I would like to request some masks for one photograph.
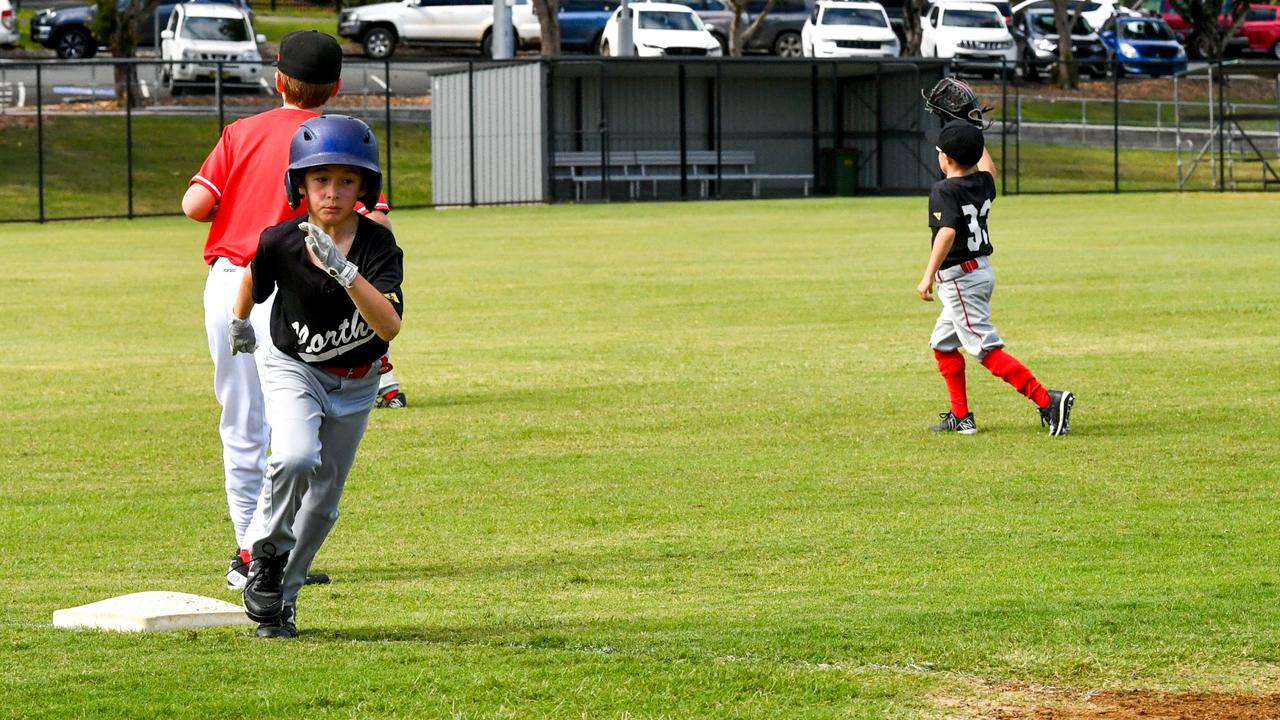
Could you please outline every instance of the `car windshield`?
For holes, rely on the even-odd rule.
[[[1172,30],[1166,23],[1152,20],[1127,21],[1119,24],[1120,35],[1127,39],[1162,41],[1170,41],[1175,40]]]
[[[696,15],[691,12],[667,11],[640,11],[638,15],[638,27],[642,29],[692,31],[703,30]]]
[[[1001,16],[995,11],[958,9],[946,9],[942,21],[943,26],[958,27],[996,29],[1001,28],[1003,24]]]
[[[866,8],[831,7],[826,9],[822,16],[821,24],[832,25],[883,27],[887,26],[882,12],[876,9]]]
[[[1031,16],[1031,23],[1034,29],[1039,33],[1057,35],[1057,30],[1055,22],[1055,17],[1053,13],[1036,13]],[[1093,30],[1084,17],[1078,17],[1075,25],[1071,32],[1076,35],[1085,35],[1091,33]]]
[[[188,39],[219,41],[241,42],[248,41],[250,37],[247,24],[242,18],[187,17],[182,27],[181,36]]]

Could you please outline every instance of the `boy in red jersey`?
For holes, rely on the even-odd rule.
[[[242,590],[247,575],[251,542],[262,530],[262,515],[255,513],[263,487],[269,434],[258,368],[253,354],[232,355],[227,327],[244,270],[254,258],[262,231],[298,213],[290,208],[279,189],[289,161],[289,147],[294,134],[303,123],[320,115],[325,104],[339,92],[343,53],[334,38],[317,31],[290,32],[280,42],[275,85],[283,98],[283,106],[238,120],[224,129],[222,136],[188,186],[182,201],[183,212],[193,220],[211,223],[202,257],[210,267],[204,293],[205,324],[210,354],[214,362],[214,392],[222,409],[220,427],[228,504],[237,543],[226,577],[228,589]],[[255,307],[251,319],[262,338],[269,337],[270,302]],[[389,227],[385,199],[380,196],[372,212],[362,206],[356,210]],[[324,582],[328,579],[318,574],[307,581]]]

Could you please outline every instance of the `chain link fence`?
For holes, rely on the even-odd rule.
[[[176,215],[188,182],[217,140],[223,127],[238,118],[279,106],[270,66],[219,60],[197,62],[202,74],[189,76],[166,60],[0,61],[0,222]],[[988,145],[1001,170],[999,182],[1005,194],[1032,193],[1275,190],[1280,180],[1280,63],[1235,62],[1199,65],[1181,77],[1083,79],[1074,90],[1020,80],[1012,68],[971,79],[989,110]],[[344,66],[342,91],[327,110],[359,116],[375,129],[384,152],[385,189],[395,208],[432,206],[432,77],[449,63],[352,61]],[[671,122],[642,129],[649,140],[687,128],[685,143],[702,131],[690,107],[674,107]],[[784,127],[752,141],[794,155],[807,139]],[[844,192],[816,175],[812,182],[776,183],[780,195]],[[735,120],[726,114],[723,132],[732,137]],[[671,74],[672,66],[655,63],[653,72]],[[725,60],[726,71],[751,60]],[[831,63],[793,60],[814,65],[816,74]],[[570,141],[558,136],[547,140],[557,146]],[[661,193],[640,194],[639,198],[664,197]],[[570,192],[556,196],[564,200],[576,199]]]

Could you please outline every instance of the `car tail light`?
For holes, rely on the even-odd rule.
[[[14,26],[14,19],[12,10],[7,9],[0,12],[0,25],[12,29]]]

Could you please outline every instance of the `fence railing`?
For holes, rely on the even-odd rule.
[[[0,62],[0,222],[178,214],[184,188],[229,122],[279,105],[270,64],[223,60],[178,62],[149,59]],[[1280,63],[1225,63],[1195,67],[1190,74],[1169,78],[1108,77],[1065,90],[1020,79],[1008,65],[971,81],[989,109],[988,145],[1000,168],[1003,193],[1276,190],[1280,181]],[[372,124],[383,146],[384,186],[394,208],[432,206],[432,82],[441,62],[350,62],[344,67],[342,91],[327,111],[354,114]],[[692,113],[706,110],[678,105],[669,127],[692,127]],[[814,182],[794,183],[784,193],[809,195],[825,185],[815,172]],[[760,154],[787,140],[781,131],[758,139]],[[832,62],[797,59],[787,62],[826,67]],[[671,130],[647,129],[655,137]]]

